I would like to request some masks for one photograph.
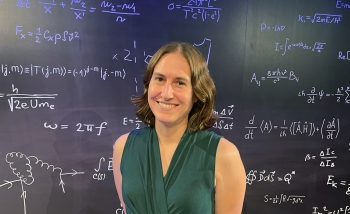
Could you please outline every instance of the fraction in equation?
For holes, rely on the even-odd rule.
[[[303,203],[303,198],[304,200],[305,196],[295,195],[290,195],[288,196],[284,194],[279,195],[275,195],[274,197],[269,197],[269,195],[265,195],[264,198],[264,202],[268,202],[272,201],[272,203],[277,204],[285,203],[287,202],[291,202],[292,204]]]
[[[340,131],[340,123],[339,119],[333,118],[327,122],[324,118],[321,125],[317,125],[313,122],[309,122],[307,121],[303,122],[299,121],[293,121],[287,125],[286,120],[283,120],[283,125],[281,126],[277,125],[273,125],[271,120],[262,120],[259,127],[255,125],[255,115],[248,121],[248,126],[244,127],[249,130],[244,136],[245,140],[250,140],[254,139],[254,130],[260,130],[261,134],[265,133],[270,134],[274,130],[280,130],[279,137],[286,137],[289,132],[290,136],[303,135],[310,137],[315,135],[315,133],[320,133],[322,139],[326,138],[328,140],[332,140],[337,139]]]
[[[41,43],[42,39],[43,39],[48,42],[50,42],[50,40],[53,44],[57,44],[59,41],[66,42],[70,42],[74,40],[72,39],[79,39],[79,33],[76,31],[72,32],[66,31],[61,32],[63,33],[55,33],[51,34],[49,30],[46,30],[42,33],[41,28],[37,28],[36,31],[28,31],[27,33],[23,32],[23,26],[16,25],[15,36],[20,36],[20,40],[28,38],[26,36],[34,38],[36,43]]]
[[[14,92],[14,94],[8,94],[0,93],[0,98],[7,97],[8,97],[8,102],[11,113],[15,110],[37,109],[47,109],[51,110],[55,109],[55,105],[51,103],[50,99],[51,100],[56,98],[57,94],[19,94],[18,92],[18,88],[16,88],[13,83],[12,86],[12,92]]]
[[[328,175],[327,184],[328,185],[329,185],[334,188],[338,188],[338,183],[333,180],[334,176],[335,175]],[[350,182],[345,180],[343,180],[339,182],[339,184],[346,187],[347,185],[347,190],[345,192],[346,195],[350,195]]]
[[[97,130],[97,136],[100,136],[102,131],[102,130],[107,128],[107,122],[103,122],[98,126],[94,124],[78,123],[74,126],[76,126],[76,131],[79,132],[93,132],[94,128]],[[56,129],[68,129],[70,125],[64,124],[57,125],[59,124],[48,125],[48,124],[46,121],[44,124],[44,128],[49,129],[55,130]]]
[[[267,71],[267,72],[266,76],[262,76],[259,80],[259,78],[257,78],[256,73],[253,73],[250,83],[253,83],[253,81],[259,86],[261,86],[261,81],[264,81],[268,79],[271,79],[273,83],[277,83],[278,82],[282,79],[285,79],[291,81],[299,82],[299,77],[295,75],[294,71],[288,71],[290,72],[286,71],[288,70],[280,71],[278,67],[276,71]]]
[[[319,156],[322,161],[321,161],[319,166],[324,167],[335,167],[335,164],[332,159],[336,159],[338,157],[336,156],[335,155],[335,151],[333,150],[331,151],[328,147],[326,151],[321,151],[319,155]],[[314,160],[318,157],[315,155],[306,154],[305,161],[308,161],[312,159]]]
[[[298,22],[302,22],[304,23],[309,20],[312,23],[325,23],[330,24],[335,23],[333,24],[338,24],[341,20],[342,15],[330,14],[315,13],[313,16],[307,16],[299,15],[298,20]]]
[[[126,126],[130,124],[134,124],[136,125],[136,129],[140,129],[141,127],[140,128],[140,123],[142,123],[141,119],[140,121],[136,116],[136,119],[135,120],[131,119],[129,119],[126,117],[124,117],[123,120],[123,125]]]
[[[62,10],[69,10],[73,11],[76,20],[82,20],[87,13],[95,13],[97,7],[88,6],[86,2],[82,0],[71,0],[70,5],[68,5],[63,2],[59,3],[55,3],[55,0],[49,1],[40,1],[39,4],[43,6],[44,12],[46,14],[51,14],[55,11],[53,9],[58,7]],[[141,13],[136,12],[136,8],[135,3],[116,4],[111,1],[102,1],[100,5],[100,12],[104,13],[113,14],[117,16],[115,20],[117,22],[122,22],[126,21],[126,16],[139,16]],[[15,6],[25,8],[30,8],[30,4],[29,0],[19,0]]]
[[[294,47],[305,50],[309,50],[319,52],[319,53],[324,49],[324,45],[327,43],[321,42],[316,42],[311,46],[305,43],[301,42],[293,43],[289,43],[289,38],[286,38],[285,43],[281,45],[279,42],[275,42],[275,51],[279,51],[281,50],[283,51],[282,56],[284,56],[285,55],[287,51],[291,51]]]
[[[211,5],[211,0],[206,0],[207,4],[205,6],[203,0],[199,1],[194,0],[190,0],[187,4],[188,5],[184,5],[172,3],[171,2],[168,6],[168,10],[181,9],[185,12],[185,20],[189,17],[196,20],[201,18],[203,22],[204,21],[208,19],[211,20],[216,20],[217,23],[220,19],[220,12],[223,8],[216,8]]]
[[[310,91],[310,93],[305,93],[305,91],[303,90],[299,91],[298,96],[300,97],[304,97],[308,96],[307,103],[312,104],[316,103],[315,102],[315,98],[317,97],[321,100],[324,96],[327,97],[334,97],[336,98],[336,102],[340,103],[342,97],[346,97],[344,99],[344,103],[346,104],[350,104],[350,86],[345,86],[347,87],[339,87],[335,93],[325,93],[324,90],[320,90],[319,92],[316,91],[316,87],[312,87]]]
[[[230,115],[233,113],[234,109],[234,104],[230,105],[226,108],[223,108],[220,112],[220,114],[218,111],[214,111],[215,114],[218,115],[219,115],[218,121],[215,122],[213,126],[213,128],[229,130],[232,130],[233,128],[233,122],[231,122],[233,119],[234,118]]]

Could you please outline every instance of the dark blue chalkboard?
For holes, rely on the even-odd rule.
[[[221,116],[212,129],[234,143],[240,151],[247,172],[247,190],[244,203],[243,214],[308,213],[313,214],[350,213],[350,133],[350,58],[349,23],[350,1],[328,0],[292,1],[264,0],[224,1],[218,0],[154,1],[32,0],[0,0],[0,201],[1,213],[11,214],[72,213],[90,214],[95,213],[122,213],[120,204],[114,184],[112,169],[112,153],[114,141],[122,134],[144,126],[136,117],[130,97],[143,93],[142,75],[149,60],[159,47],[170,41],[182,41],[191,43],[199,49],[205,57],[218,91],[215,111]]]

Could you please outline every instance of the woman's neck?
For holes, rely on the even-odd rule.
[[[183,124],[175,126],[171,126],[171,127],[160,124],[156,122],[155,127],[155,128],[158,138],[159,143],[165,145],[177,144],[181,141],[180,140],[187,128],[187,124]]]

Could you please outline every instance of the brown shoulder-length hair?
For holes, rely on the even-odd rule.
[[[199,50],[192,45],[188,43],[170,42],[170,43],[163,45],[152,57],[147,67],[143,77],[144,91],[143,95],[131,99],[136,106],[136,114],[142,122],[151,127],[155,127],[155,117],[148,104],[148,92],[149,84],[153,74],[154,68],[161,58],[163,56],[168,53],[179,52],[187,59],[191,70],[191,82],[194,95],[197,100],[194,104],[189,114],[188,129],[191,132],[208,129],[214,125],[218,117],[214,112],[214,104],[216,96],[216,89],[213,81],[209,74],[206,62]]]

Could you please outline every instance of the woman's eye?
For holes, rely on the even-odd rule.
[[[164,80],[162,77],[157,77],[154,79],[160,82]]]
[[[185,85],[185,83],[181,81],[178,81],[178,85]]]

